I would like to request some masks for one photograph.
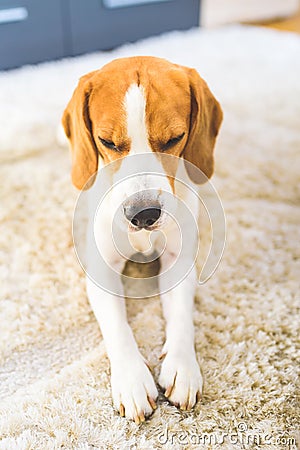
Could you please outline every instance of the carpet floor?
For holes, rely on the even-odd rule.
[[[23,68],[0,74],[0,164],[0,298],[0,449],[79,449],[229,449],[279,449],[296,448],[300,444],[299,427],[299,325],[300,159],[300,36],[247,26],[233,26],[208,31],[195,29],[187,32],[175,32],[122,47],[112,52],[95,54]],[[198,290],[195,305],[196,349],[205,379],[203,400],[190,412],[180,412],[160,396],[157,409],[151,419],[140,426],[119,417],[111,406],[109,364],[99,329],[86,298],[83,274],[74,254],[71,233],[72,214],[77,195],[70,182],[70,161],[68,151],[56,142],[56,129],[63,109],[79,77],[116,57],[141,54],[155,55],[198,69],[222,104],[225,116],[216,151],[216,171],[213,181],[223,202],[227,220],[227,245],[220,265],[214,276]],[[159,300],[128,301],[129,320],[142,353],[149,359],[156,381],[160,370],[159,357],[164,339],[164,325]]]

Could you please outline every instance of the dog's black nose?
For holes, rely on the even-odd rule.
[[[125,208],[125,215],[128,220],[135,226],[139,228],[146,228],[152,226],[159,218],[161,214],[161,210],[160,207],[149,207],[151,208],[138,209],[137,213],[131,208]]]
[[[142,210],[132,217],[131,222],[134,226],[141,228],[149,227],[153,225],[158,219],[159,218],[161,213],[161,209],[157,208],[147,208],[149,209],[144,209]]]

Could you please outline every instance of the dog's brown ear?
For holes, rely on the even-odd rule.
[[[80,190],[89,188],[93,182],[92,176],[97,172],[98,164],[98,152],[92,134],[92,126],[89,114],[89,99],[92,88],[91,78],[95,72],[93,72],[81,77],[72,97],[67,106],[63,114],[62,123],[65,133],[70,143],[72,155],[72,170],[71,175],[74,186]],[[86,183],[90,180],[90,183]]]
[[[184,159],[194,165],[204,173],[205,177],[196,169],[190,164],[185,164],[189,176],[194,183],[201,184],[213,175],[214,167],[214,159],[213,152],[217,135],[222,122],[223,114],[220,105],[209,89],[206,83],[199,75],[195,69],[184,68],[188,73],[190,87],[191,103],[190,126],[188,139],[183,154]]]

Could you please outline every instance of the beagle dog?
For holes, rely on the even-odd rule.
[[[160,252],[160,274],[166,273],[178,256],[178,239],[172,222],[166,212],[166,204],[177,195],[197,217],[198,203],[177,183],[176,175],[180,160],[184,163],[187,175],[194,183],[201,183],[212,176],[214,165],[213,150],[222,119],[222,110],[206,83],[195,70],[154,57],[132,57],[114,60],[100,69],[81,77],[72,97],[63,114],[62,123],[71,148],[72,162],[72,183],[80,190],[87,189],[92,192],[94,183],[102,168],[111,167],[109,182],[111,189],[105,198],[104,205],[96,221],[92,218],[97,243],[107,263],[99,269],[103,280],[109,280],[111,276],[108,264],[121,273],[126,263],[126,257],[117,251],[111,232],[117,209],[120,225],[126,228],[135,249],[142,254],[149,250],[149,234],[157,232],[157,238],[152,239],[152,249],[159,248],[162,230],[166,240],[164,251]],[[126,318],[124,293],[121,276],[115,276],[113,283],[115,290],[104,288],[91,277],[86,275],[87,295],[102,332],[111,367],[111,386],[114,405],[121,415],[140,423],[155,410],[158,390],[146,361],[140,352]],[[191,269],[172,289],[166,288],[167,278],[159,278],[159,289],[166,326],[166,339],[162,351],[162,366],[158,382],[170,402],[183,410],[190,410],[201,396],[203,382],[194,347],[193,314],[193,302],[197,281],[196,270],[193,263],[194,251],[198,241],[197,233],[188,223],[182,222],[188,234],[184,250],[180,256],[182,264],[190,265]],[[181,206],[175,202],[172,206],[172,214],[179,219],[182,215]],[[139,176],[126,177],[133,164],[137,164]],[[149,168],[149,160],[158,170],[160,176],[155,176]],[[198,179],[191,167],[195,167],[204,176]],[[162,158],[166,154],[173,162],[167,165]],[[124,174],[125,186],[117,182]],[[91,257],[90,266],[94,264]]]

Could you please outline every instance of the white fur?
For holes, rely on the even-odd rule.
[[[148,152],[152,152],[148,142],[148,134],[146,126],[145,115],[146,104],[143,87],[135,84],[132,84],[129,88],[125,96],[125,104],[127,128],[127,135],[131,140],[131,144],[130,155],[138,154]]]
[[[171,209],[174,216],[172,223],[164,213],[158,223],[158,228],[163,231],[166,242],[166,246],[161,257],[162,273],[170,268],[180,253],[180,237],[176,222],[184,216],[184,211],[173,195],[171,187],[161,164],[149,145],[145,117],[145,100],[143,88],[133,84],[127,91],[124,101],[127,123],[127,131],[131,141],[130,155],[147,155],[144,166],[143,161],[125,157],[113,178],[113,188],[98,211],[94,226],[96,243],[106,263],[121,272],[126,261],[117,251],[110,232],[114,215],[119,214],[121,225],[119,232],[129,232],[132,249],[147,253],[150,247],[158,250],[161,245],[161,233],[157,234],[151,245],[149,243],[150,231],[132,232],[124,215],[122,205],[134,194],[135,201],[141,197],[151,206],[151,201],[159,202],[163,208]],[[151,374],[138,349],[131,330],[127,322],[124,299],[103,290],[97,286],[87,276],[87,290],[90,302],[102,331],[111,365],[111,377],[113,400],[117,409],[124,404],[126,417],[133,419],[141,413],[148,414],[153,410],[146,396],[156,399],[158,392]],[[166,323],[166,342],[162,353],[167,353],[163,362],[159,382],[166,389],[174,384],[170,399],[182,406],[192,407],[196,401],[196,394],[202,390],[202,378],[195,354],[193,338],[193,301],[196,283],[196,274],[194,270],[174,289],[161,295]],[[188,264],[192,266],[197,234],[190,236],[188,245],[180,256]],[[176,186],[193,213],[197,216],[197,203],[187,188]],[[113,284],[119,293],[124,292],[120,278]],[[102,277],[109,277],[110,273],[106,266],[99,268]],[[162,278],[160,289],[164,292],[166,280]],[[134,174],[124,181],[122,181],[129,173]],[[136,160],[139,164],[135,169]]]

